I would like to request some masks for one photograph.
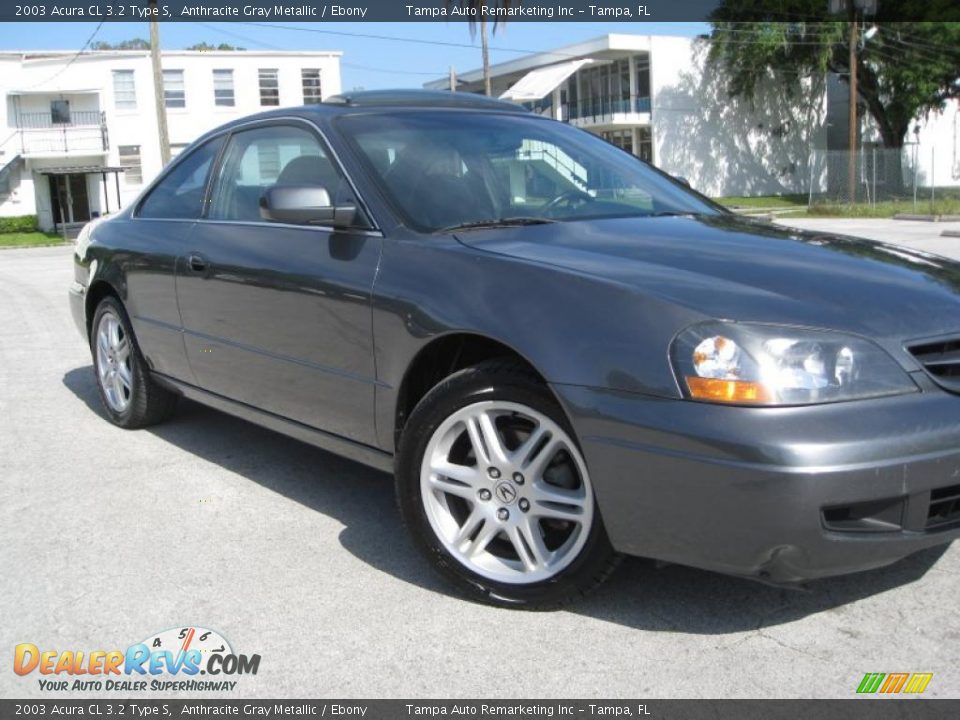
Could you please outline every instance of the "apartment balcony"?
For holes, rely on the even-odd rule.
[[[17,113],[14,117],[15,129],[3,149],[27,157],[46,157],[87,155],[107,153],[109,146],[104,112],[98,111],[72,111],[67,114],[55,116],[52,112]]]
[[[577,105],[563,106],[562,111],[564,120],[576,126],[585,128],[599,126],[634,125],[646,125],[650,124],[651,101],[650,97],[635,97],[630,99],[612,98],[588,101],[584,100]]]

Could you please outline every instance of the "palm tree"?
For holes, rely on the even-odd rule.
[[[484,6],[509,8],[520,4],[523,0],[445,0],[446,5],[455,4],[461,7],[468,8],[472,11],[469,23],[471,34],[475,34],[478,24],[480,32],[482,55],[484,86],[485,95],[492,96],[487,26],[486,17],[480,13],[480,8]],[[500,20],[495,20],[493,26],[493,32],[496,33],[497,27],[506,21]]]

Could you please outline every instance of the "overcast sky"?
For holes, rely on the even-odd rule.
[[[295,30],[236,23],[175,23],[161,24],[161,42],[165,49],[179,49],[203,41],[213,44],[226,42],[250,49],[315,50],[321,49],[343,51],[342,85],[345,90],[408,87],[419,87],[428,80],[446,75],[451,64],[462,73],[481,65],[479,38],[472,38],[466,23],[283,23]],[[706,23],[550,23],[519,22],[499,27],[490,41],[492,63],[517,58],[525,53],[551,49],[609,33],[626,33],[691,36],[710,30]],[[97,27],[95,23],[34,23],[0,24],[0,49],[48,49],[79,50]],[[146,23],[104,23],[94,39],[115,42],[136,37],[149,37]],[[415,40],[421,42],[406,42],[368,37],[362,35],[388,36]],[[462,43],[465,47],[431,45],[424,41]]]

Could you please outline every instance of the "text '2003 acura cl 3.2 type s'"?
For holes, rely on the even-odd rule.
[[[183,152],[129,208],[85,228],[78,240],[71,300],[76,323],[92,349],[97,383],[107,416],[120,427],[137,428],[166,419],[182,395],[395,474],[399,508],[420,549],[464,593],[498,604],[544,608],[577,597],[607,576],[620,554],[632,554],[786,584],[881,566],[960,535],[960,266],[936,256],[854,239],[795,231],[736,217],[668,176],[588,133],[497,101],[462,94],[377,92],[334,97],[321,105],[267,112],[213,130]]]

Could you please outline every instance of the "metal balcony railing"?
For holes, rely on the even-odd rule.
[[[593,101],[584,101],[577,105],[563,106],[562,113],[564,119],[575,120],[582,119],[596,122],[612,120],[613,116],[634,113],[649,113],[651,105],[649,97],[635,97],[631,99],[619,98],[603,98]]]
[[[40,154],[55,154],[102,153],[109,149],[108,136],[104,112],[96,111],[71,111],[66,118],[54,117],[52,113],[19,113],[15,116],[16,128],[12,137],[8,139],[4,146],[25,156]],[[65,118],[70,122],[56,122]]]
[[[68,127],[99,127],[105,123],[104,114],[100,111],[71,111],[64,116],[55,116],[50,112],[17,113],[15,117],[17,127],[21,129],[46,129]]]

